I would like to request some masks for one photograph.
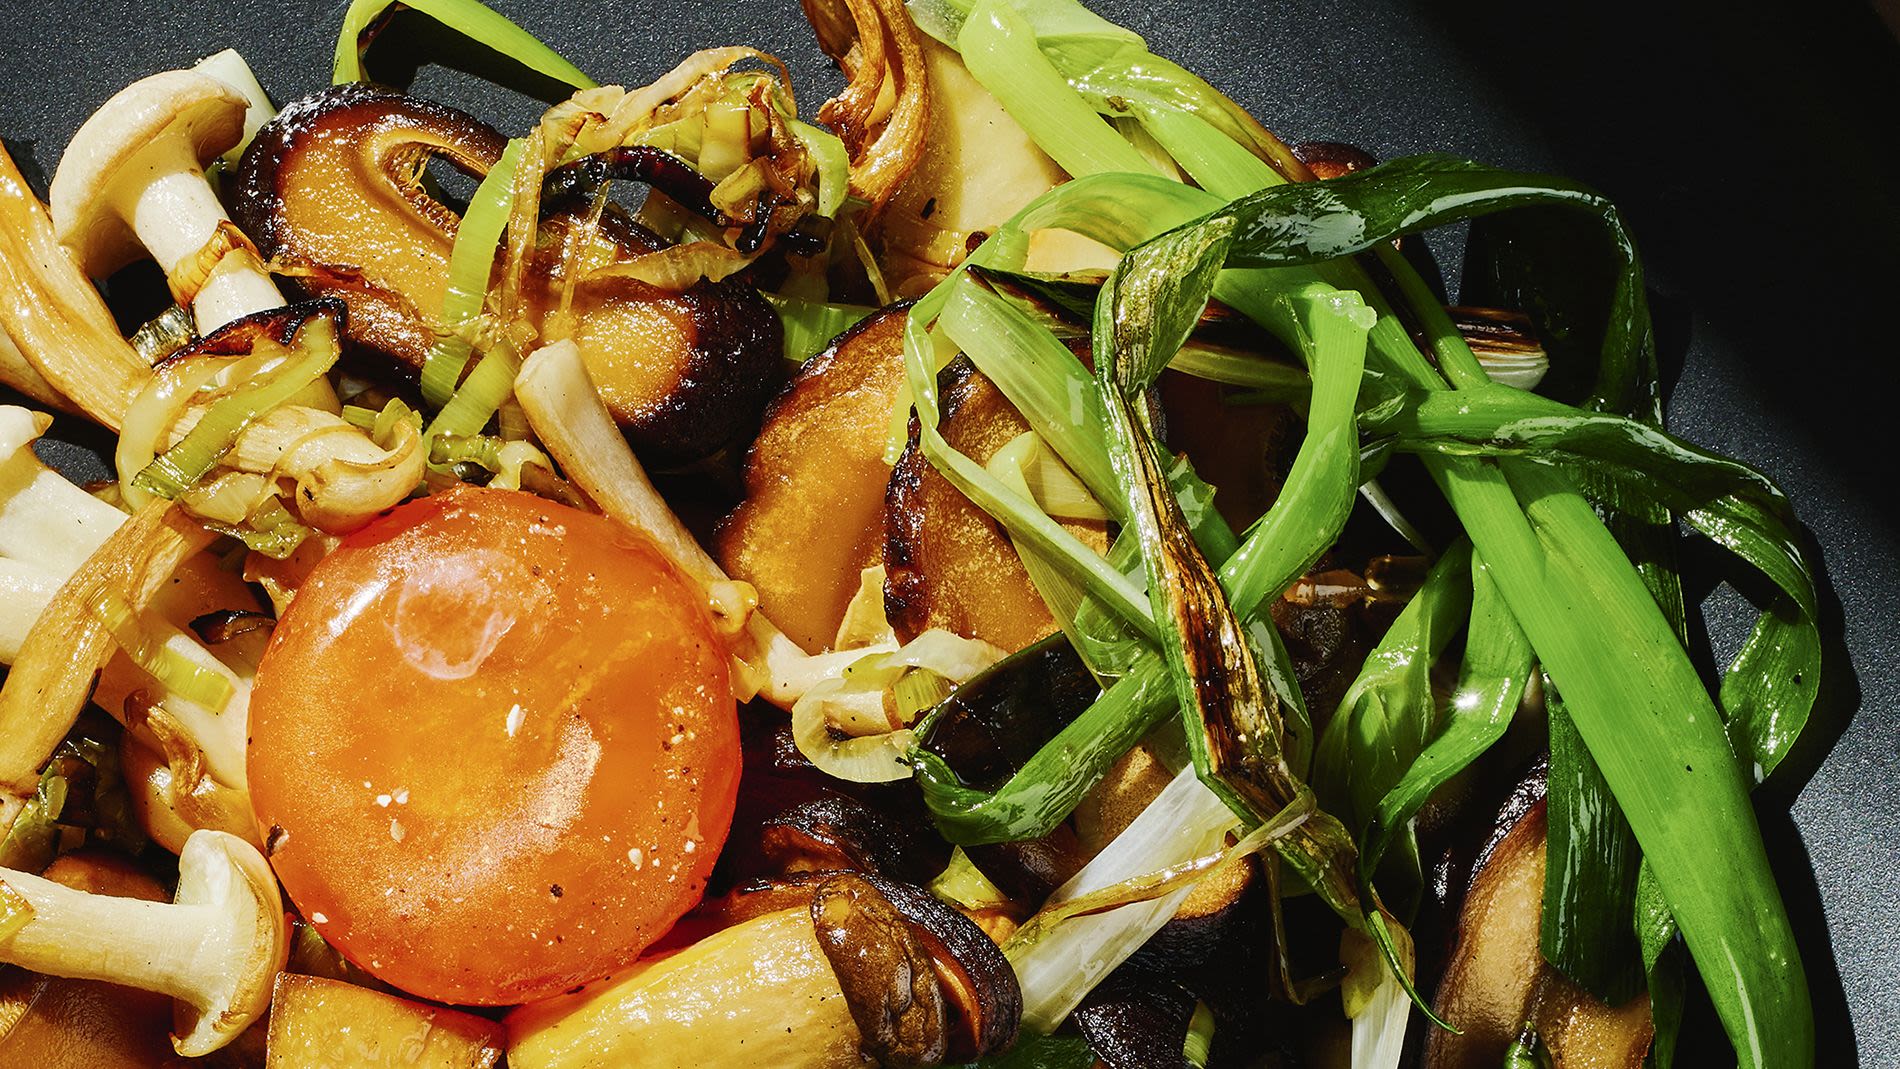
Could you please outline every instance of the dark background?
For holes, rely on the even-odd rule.
[[[1092,6],[1213,81],[1288,140],[1347,139],[1382,157],[1439,149],[1513,167],[1561,172],[1595,184],[1621,204],[1646,255],[1671,391],[1671,426],[1699,443],[1756,464],[1778,478],[1823,547],[1834,658],[1810,741],[1761,793],[1764,823],[1815,990],[1823,1065],[1900,1066],[1900,710],[1900,551],[1890,456],[1900,359],[1900,191],[1892,146],[1900,134],[1900,48],[1870,6],[1824,2],[1696,8],[1619,0],[1562,7],[1484,0],[1436,5],[1368,0],[1289,0],[1259,7],[1236,0],[1092,0]],[[325,84],[343,0],[98,0],[14,0],[0,17],[0,137],[42,192],[67,137],[92,108],[132,79],[235,45],[280,103]],[[791,0],[703,0],[672,5],[615,1],[490,0],[603,82],[646,83],[694,48],[744,42],[787,58],[807,113],[838,84]],[[517,132],[539,108],[450,72],[424,70],[416,87]],[[1699,572],[1711,663],[1726,663],[1753,617],[1710,560]],[[1732,1063],[1719,1034],[1686,1037],[1683,1065]]]

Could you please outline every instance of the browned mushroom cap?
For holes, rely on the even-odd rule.
[[[858,874],[840,873],[827,879],[815,889],[810,909],[819,944],[831,965],[861,1033],[866,1054],[892,1069],[936,1066],[945,1061],[949,1048],[949,1026],[944,994],[929,953],[900,912],[879,890]]]
[[[810,908],[818,940],[834,970],[865,1041],[866,1053],[894,1069],[942,1064],[946,1059],[969,1060],[1006,1048],[1014,1039],[1021,1017],[1021,992],[1014,973],[999,949],[973,922],[920,888],[870,875],[838,872],[815,888]]]
[[[860,802],[845,797],[826,797],[796,805],[763,822],[760,837],[762,854],[786,873],[845,870],[854,870],[915,882],[925,882],[941,869],[942,857],[935,857],[914,833]]]
[[[350,305],[350,340],[419,369],[436,336],[458,217],[422,187],[423,163],[436,157],[471,175],[482,175],[498,160],[507,142],[498,132],[463,112],[358,82],[332,87],[290,104],[257,134],[240,165],[233,207],[237,219],[265,256],[295,268],[306,291],[340,297]]]
[[[1364,150],[1348,143],[1323,141],[1309,141],[1293,146],[1293,154],[1311,170],[1315,178],[1322,179],[1334,178],[1373,166],[1377,163],[1377,159]]]
[[[423,162],[436,157],[471,175],[484,175],[507,144],[501,134],[461,111],[376,87],[358,84],[332,87],[291,105],[261,131],[241,162],[235,208],[238,219],[266,255],[281,263],[307,292],[340,297],[350,306],[349,340],[417,371],[446,327],[440,318],[460,218],[423,186]],[[737,282],[701,282],[676,293],[628,276],[588,277],[570,288],[559,276],[577,216],[558,212],[544,220],[523,286],[523,314],[529,326],[545,332],[559,308],[559,337],[572,337],[616,421],[649,464],[677,465],[714,452],[749,430],[783,377],[781,321],[760,295]],[[663,242],[611,211],[587,237],[585,263],[596,268],[658,250]]]

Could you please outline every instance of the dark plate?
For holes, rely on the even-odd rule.
[[[1762,794],[1764,822],[1814,986],[1823,1065],[1900,1066],[1900,942],[1891,931],[1900,903],[1900,538],[1887,463],[1898,350],[1886,317],[1900,294],[1900,203],[1885,150],[1900,127],[1900,49],[1869,7],[1809,3],[1771,12],[1746,3],[1704,13],[1623,0],[1576,6],[1560,23],[1499,0],[1431,6],[1369,0],[1287,0],[1257,9],[1239,0],[1093,0],[1098,11],[1146,35],[1154,49],[1200,71],[1288,139],[1349,139],[1382,157],[1438,148],[1513,167],[1562,172],[1595,184],[1623,205],[1650,263],[1657,323],[1672,377],[1672,426],[1695,441],[1757,464],[1780,480],[1819,540],[1832,587],[1828,625],[1835,644],[1814,746],[1792,759]],[[41,191],[68,136],[89,110],[130,80],[228,46],[239,47],[280,102],[326,82],[341,0],[258,0],[174,5],[124,0],[17,0],[0,23],[0,135]],[[744,42],[788,59],[808,110],[839,82],[813,45],[794,0],[730,0],[664,5],[628,0],[496,0],[496,5],[601,79],[644,84],[695,47]],[[426,69],[417,88],[515,130],[537,113],[530,101]],[[1700,576],[1710,660],[1725,663],[1753,617],[1711,564]],[[1729,1062],[1721,1037],[1697,1031],[1684,1042],[1684,1065]],[[59,449],[60,462],[82,476],[104,467],[81,449]],[[69,418],[54,433],[87,439]]]

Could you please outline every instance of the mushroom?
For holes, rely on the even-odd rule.
[[[30,874],[0,868],[0,882],[25,902],[31,916],[0,946],[0,960],[44,974],[103,981],[166,994],[174,999],[173,1046],[181,1056],[200,1057],[223,1047],[266,1012],[273,980],[287,959],[289,931],[277,885],[262,854],[238,838],[221,832],[200,831],[192,835],[180,856],[178,888],[171,904],[82,893]]]
[[[500,133],[464,112],[377,87],[344,84],[292,103],[263,130],[243,159],[233,208],[267,255],[295,266],[304,291],[341,298],[349,306],[348,335],[355,344],[416,373],[447,326],[441,318],[460,218],[422,185],[419,163],[435,157],[470,175],[486,174],[507,145]],[[635,261],[666,249],[665,243],[615,209],[603,212],[596,227],[586,206],[544,217],[523,278],[521,320],[547,340],[574,339],[617,422],[646,459],[671,465],[697,460],[748,434],[784,373],[780,319],[757,292],[735,280],[703,281],[696,270],[678,286],[662,286],[626,272]],[[556,172],[550,202],[559,202],[603,174],[640,174],[678,192],[705,180],[671,156],[665,166],[615,172],[612,154]]]
[[[796,805],[763,822],[759,846],[766,859],[787,873],[835,870],[859,870],[917,882],[926,881],[943,867],[942,849],[932,850],[924,837],[857,801],[843,797],[826,797]]]
[[[847,872],[835,874],[815,889],[809,909],[819,943],[832,966],[864,1039],[866,1052],[893,1069],[978,1059],[1007,1048],[1015,1039],[1022,1015],[1022,993],[1013,968],[993,941],[972,921],[923,889],[873,875]]]
[[[164,271],[179,304],[193,308],[200,333],[206,334],[249,312],[285,303],[249,242],[231,222],[202,168],[240,142],[250,101],[222,81],[199,72],[176,70],[147,77],[118,92],[82,125],[69,145],[51,182],[49,201],[55,231],[86,273],[101,278],[148,251]]]

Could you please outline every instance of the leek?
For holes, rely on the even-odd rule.
[[[325,313],[304,320],[293,340],[296,347],[269,361],[248,383],[211,405],[187,435],[137,473],[132,482],[135,489],[158,497],[175,498],[203,480],[236,443],[245,428],[267,412],[285,403],[328,371],[339,356],[335,322]]]
[[[511,139],[497,163],[489,171],[471,199],[459,225],[451,256],[441,318],[445,332],[436,340],[425,360],[419,380],[425,401],[439,409],[450,402],[471,353],[470,333],[479,320],[487,295],[494,262],[514,204],[514,180],[527,140]]]
[[[410,9],[526,68],[573,89],[593,88],[597,83],[526,30],[476,0],[353,0],[344,14],[334,55],[333,82],[339,84],[369,80],[363,65],[369,31],[397,9]]]
[[[117,593],[102,589],[95,595],[94,610],[128,658],[164,687],[171,694],[215,712],[223,710],[233,697],[234,689],[225,677],[199,665],[167,645],[164,639]]]
[[[784,356],[792,362],[800,364],[822,351],[841,335],[876,310],[870,307],[803,300],[778,294],[761,292],[779,315],[784,337]]]

